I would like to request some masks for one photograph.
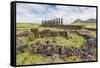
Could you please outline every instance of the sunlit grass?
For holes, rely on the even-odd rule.
[[[56,41],[55,45],[56,43],[56,45],[59,44],[57,45],[68,46],[81,46],[83,43],[85,39],[83,37],[76,35],[70,35],[69,37],[68,35],[68,39],[66,39],[67,37],[57,36],[59,37],[51,37],[39,38],[34,41],[35,43],[38,39],[39,40],[43,43],[45,43],[45,41],[49,40],[52,44],[52,41]]]
[[[73,57],[68,57],[64,59],[68,62],[80,62],[80,58],[79,58],[75,56],[71,56]]]
[[[42,42],[40,43],[46,44],[46,43],[49,39],[50,43],[53,43],[53,41],[57,41],[55,43],[56,45],[69,46],[73,46],[78,47],[82,45],[84,43],[85,39],[82,37],[78,35],[74,34],[71,34],[67,36],[62,36],[52,37],[48,37],[38,38],[34,38],[34,36],[30,36],[30,38],[28,37],[20,37],[19,39],[23,40],[22,41],[22,43],[30,45],[31,43],[35,43],[39,40]],[[51,57],[48,59],[48,57],[44,57],[43,55],[38,54],[34,54],[30,51],[26,51],[22,53],[23,52],[18,51],[20,52],[16,52],[16,64],[19,65],[27,65],[34,64],[38,64],[51,63],[46,61],[45,60],[45,59],[50,61],[51,60],[53,61],[51,58],[50,60]],[[38,28],[40,32],[44,30],[49,29],[51,31],[64,31],[64,29],[55,28],[51,28],[47,27],[49,28],[42,27],[38,27],[39,25],[40,24],[25,23],[17,23],[17,28],[22,28],[19,33],[22,31],[27,30],[27,29],[30,30],[30,28]],[[77,57],[75,56],[71,56],[73,57],[68,57],[64,59],[68,62],[77,62],[81,60]],[[91,24],[89,23],[84,23],[86,24],[81,23],[80,25],[80,23],[77,23],[73,25],[77,25],[92,26],[93,27],[97,24],[93,23]],[[94,55],[96,55],[96,49],[94,49]],[[96,57],[97,56],[92,57],[95,59]],[[32,39],[31,41],[29,40]]]
[[[19,65],[23,65],[36,64],[42,64],[43,62],[43,57],[41,55],[37,54],[33,54],[29,51],[26,51],[26,52],[18,54],[17,56],[16,54],[16,64]]]
[[[72,25],[78,25],[89,26],[93,27],[97,25],[96,24],[95,22],[93,23],[89,22],[91,23],[85,23],[79,22],[81,23],[72,23]]]
[[[33,28],[34,27],[35,28],[39,26],[39,24],[29,23],[16,23],[16,27],[19,28]]]
[[[65,30],[60,28],[56,28],[44,27],[38,27],[39,31],[41,31],[49,29],[51,31],[63,31]]]
[[[29,42],[29,38],[27,37],[20,37],[19,39],[23,42],[21,43],[28,44]]]
[[[68,36],[68,39],[65,38],[67,37],[57,37],[55,38],[57,42],[57,44],[61,44],[65,46],[81,46],[83,44],[84,40],[84,38],[80,36],[76,35],[71,35],[73,36]]]

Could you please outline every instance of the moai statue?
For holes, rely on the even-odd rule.
[[[47,25],[49,28],[50,26],[50,20],[48,20]]]
[[[56,18],[56,27],[58,27],[58,23],[59,21],[58,20],[60,19]]]
[[[58,24],[59,26],[61,22],[60,21],[60,17],[58,20]]]
[[[63,25],[63,18],[61,18],[61,25]]]
[[[54,27],[56,23],[56,19],[51,20],[53,21],[53,27]]]
[[[45,20],[44,20],[42,25],[45,26]]]
[[[60,28],[60,22],[61,24],[60,19],[60,18],[58,18],[58,28]]]
[[[63,22],[63,18],[60,18],[60,28],[64,28]]]
[[[42,25],[44,25],[44,20],[42,20]]]
[[[54,23],[53,24],[53,20],[51,20],[51,27],[53,27]]]
[[[50,21],[48,19],[47,25],[48,23],[48,27],[50,27],[50,22],[49,24]]]
[[[50,20],[50,27],[52,27],[52,20]]]
[[[52,28],[53,25],[53,21],[51,19],[50,24]]]
[[[47,27],[49,27],[49,21],[48,19],[46,25],[47,23]]]
[[[47,27],[47,23],[46,19],[44,23],[45,27]]]
[[[49,24],[51,28],[51,24],[52,24],[50,19]]]
[[[56,23],[56,19],[53,19],[53,27],[55,27]]]
[[[59,18],[56,18],[56,25],[60,24],[59,23]]]

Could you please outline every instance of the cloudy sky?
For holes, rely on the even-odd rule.
[[[69,6],[55,5],[51,5],[37,4],[33,4],[21,3],[17,3],[16,9],[17,7],[16,11],[17,15],[17,22],[28,22],[37,23],[41,23],[41,21],[46,19],[47,20],[53,19],[56,18],[63,18],[64,24],[69,24],[73,22],[74,20],[79,19],[86,20],[90,18],[96,18],[96,8],[94,7],[85,7],[73,6]]]

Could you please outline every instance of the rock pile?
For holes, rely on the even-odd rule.
[[[96,45],[96,43],[95,39],[90,37],[90,38],[87,39],[87,36],[86,38],[84,37],[86,40],[82,46],[80,47],[68,46],[54,45],[44,44],[46,45],[39,45],[33,44],[31,45],[33,53],[37,53],[47,56],[52,56],[56,54],[58,54],[61,58],[75,56],[79,57],[81,60],[82,61],[86,60],[84,61],[92,60],[93,56],[93,49]]]
[[[28,45],[24,44],[22,44],[20,40],[17,40],[17,50],[24,51],[26,50],[24,49],[30,49],[31,47],[31,51],[36,54],[41,54],[45,56],[50,56],[59,55],[60,58],[64,58],[67,57],[65,58],[75,56],[81,59],[81,61],[88,61],[93,60],[93,48],[97,47],[96,46],[96,38],[90,37],[89,35],[83,34],[85,35],[81,34],[77,34],[85,38],[86,42],[85,40],[84,44],[79,47],[71,46],[66,46],[54,44],[48,44],[50,43],[43,44],[37,43],[31,44],[30,48]]]

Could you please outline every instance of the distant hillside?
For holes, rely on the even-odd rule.
[[[91,18],[91,19],[86,20],[82,20],[78,19],[73,22],[72,25],[78,25],[89,26],[96,27],[96,19]]]
[[[84,20],[78,19],[73,22],[74,23],[95,23],[96,21],[96,19],[92,18],[90,19]]]

